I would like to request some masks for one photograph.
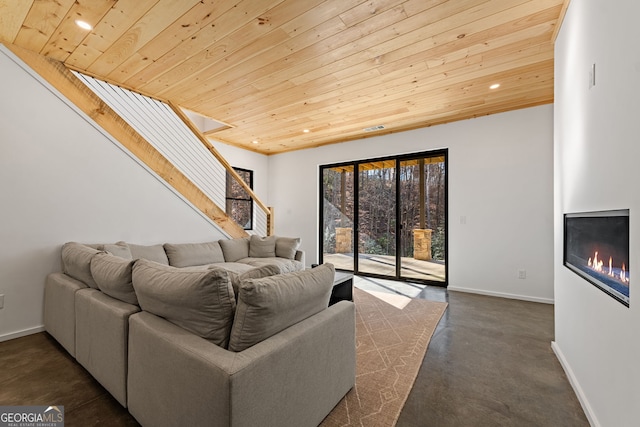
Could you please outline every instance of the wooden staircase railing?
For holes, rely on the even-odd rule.
[[[155,148],[66,67],[60,62],[11,44],[5,44],[15,55],[97,123],[141,161],[163,179],[205,215],[213,221],[232,238],[247,237],[248,233],[240,226]],[[175,104],[165,100],[160,100],[169,105],[207,149],[224,167],[251,197],[257,206],[266,213],[267,221],[267,235],[273,235],[273,209],[266,206],[240,177],[226,160]]]
[[[249,186],[238,174],[235,170],[211,143],[208,139],[193,123],[185,114],[180,107],[169,101],[167,103],[178,117],[187,125],[191,131],[200,141],[211,154],[217,159],[219,163],[223,165],[226,171],[231,175],[253,200],[255,205],[259,207],[265,214],[267,219],[267,235],[273,235],[273,209],[267,206],[263,203]]]

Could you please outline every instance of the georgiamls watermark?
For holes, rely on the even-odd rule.
[[[0,427],[64,427],[64,406],[0,406]]]

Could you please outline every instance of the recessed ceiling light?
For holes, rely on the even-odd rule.
[[[500,84],[497,83],[492,85],[488,88],[492,89],[496,89],[500,87]]]
[[[253,140],[252,142],[253,144],[257,144],[260,143],[256,140]]]
[[[92,30],[93,28],[90,24],[84,21],[80,20],[76,20],[75,22],[77,26],[78,26],[83,29],[88,30]]]
[[[303,131],[304,133],[308,133],[311,131],[308,129],[304,129]]]

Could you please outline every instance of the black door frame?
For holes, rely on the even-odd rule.
[[[353,246],[354,254],[353,273],[362,276],[369,277],[447,287],[449,276],[448,223],[448,148],[413,153],[329,164],[319,166],[319,203],[318,246],[319,262],[323,264],[324,247],[323,249],[324,235],[323,176],[324,170],[336,167],[353,166],[354,170],[354,189],[353,202],[354,208],[353,217]],[[401,277],[401,268],[401,228],[400,177],[400,165],[402,161],[439,156],[444,156],[445,184],[444,200],[445,204],[444,224],[445,228],[445,282],[424,279]],[[363,272],[359,272],[359,216],[357,211],[359,204],[359,164],[383,161],[391,161],[395,159],[396,177],[395,175],[396,195],[395,211],[396,217],[396,273],[395,277]]]

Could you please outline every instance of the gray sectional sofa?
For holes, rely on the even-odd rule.
[[[298,250],[299,239],[252,236],[246,239],[223,240],[216,242],[146,246],[123,243],[97,245],[65,244],[62,249],[63,272],[49,274],[46,281],[44,317],[46,330],[122,404],[143,426],[249,426],[318,425],[355,383],[355,311],[353,303],[346,301],[327,307],[335,274],[330,264],[304,271],[304,253]]]

